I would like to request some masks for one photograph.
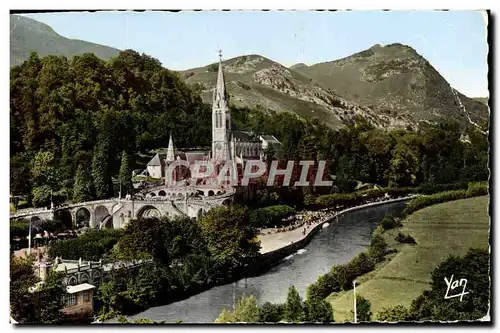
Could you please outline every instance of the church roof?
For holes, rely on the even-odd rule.
[[[281,142],[273,135],[261,135],[261,138],[269,143],[276,143],[280,144]]]
[[[257,135],[252,132],[246,131],[232,131],[231,133],[232,139],[233,137],[236,141],[251,142],[260,142],[260,141]]]
[[[178,156],[181,160],[185,160],[192,164],[196,161],[205,159],[209,153],[206,151],[190,151],[186,152],[180,151],[175,151],[175,160]],[[146,166],[164,166],[166,157],[167,157],[167,153],[157,153],[150,161]]]
[[[150,161],[151,162],[148,162],[147,166],[161,166],[165,163],[163,163],[164,158],[165,160],[166,154],[161,154],[157,153]]]

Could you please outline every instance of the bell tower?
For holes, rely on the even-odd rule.
[[[228,105],[228,99],[222,66],[222,51],[219,49],[219,64],[216,87],[213,92],[212,115],[212,158],[217,161],[225,161],[230,160],[229,141],[231,130],[231,124],[230,113]]]

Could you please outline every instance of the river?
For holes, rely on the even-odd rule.
[[[378,221],[387,213],[398,214],[405,206],[405,202],[397,202],[363,209],[349,213],[341,217],[335,222],[331,222],[329,226],[316,233],[309,244],[303,249],[283,260],[277,265],[260,276],[244,279],[232,284],[218,286],[184,300],[167,305],[151,308],[133,316],[128,319],[149,318],[155,321],[165,320],[169,322],[176,322],[180,320],[185,323],[213,323],[224,307],[232,310],[233,298],[237,299],[244,294],[255,296],[260,304],[268,301],[274,303],[280,303],[285,302],[289,286],[295,285],[302,298],[305,298],[305,293],[308,286],[317,280],[319,276],[328,272],[332,265],[346,263],[369,246],[371,235]]]

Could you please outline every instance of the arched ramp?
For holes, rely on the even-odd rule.
[[[71,214],[69,211],[65,210],[66,211],[61,211],[57,213],[57,218],[61,221],[65,228],[69,230],[73,229],[73,219]]]
[[[86,208],[82,207],[77,210],[76,214],[76,219],[75,223],[77,228],[90,227],[90,223],[91,215],[90,211]]]
[[[159,218],[160,217],[160,213],[158,209],[155,207],[151,205],[147,205],[143,207],[138,211],[137,216],[138,219],[143,218],[150,218],[155,217]]]
[[[112,218],[108,210],[105,206],[99,205],[101,206],[96,207],[95,212],[95,221],[97,226],[101,226],[101,228],[104,224],[103,223],[109,216],[111,219],[111,224],[112,222]]]

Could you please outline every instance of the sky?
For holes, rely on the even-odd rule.
[[[482,12],[476,11],[341,11],[335,12],[321,11],[232,11],[228,12],[208,11],[182,11],[177,13],[169,12],[117,12],[41,13],[25,15],[49,25],[62,36],[106,45],[121,49],[133,49],[158,59],[165,67],[175,70],[182,70],[206,65],[218,61],[218,50],[222,49],[223,58],[227,59],[246,54],[259,54],[287,66],[302,62],[309,65],[339,59],[361,51],[377,44],[384,45],[398,43],[409,45],[428,60],[454,88],[470,97],[488,97],[487,64],[488,45],[486,41],[486,19]]]

